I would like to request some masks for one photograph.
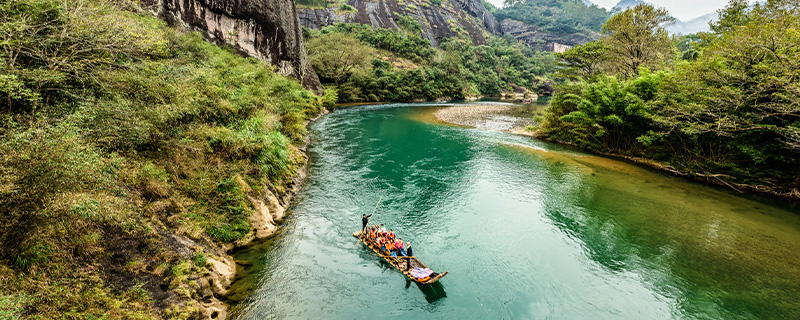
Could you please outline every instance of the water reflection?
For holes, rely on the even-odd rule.
[[[735,197],[726,192],[663,176],[638,167],[600,157],[581,156],[577,161],[587,168],[551,166],[547,172],[554,184],[548,186],[549,198],[560,200],[546,202],[546,214],[563,232],[580,240],[591,259],[609,270],[619,273],[636,272],[649,284],[652,290],[677,301],[676,307],[684,316],[722,318],[779,318],[789,315],[800,315],[794,296],[785,294],[784,289],[796,292],[800,290],[800,259],[794,250],[800,247],[800,216],[782,213],[777,221],[769,218],[782,210],[781,204],[759,202],[743,197]],[[761,215],[750,208],[759,208],[770,215]],[[560,160],[551,156],[548,161]]]

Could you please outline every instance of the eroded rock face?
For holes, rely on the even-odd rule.
[[[293,0],[145,0],[144,4],[171,24],[203,32],[209,40],[219,43],[230,44],[246,55],[253,56],[277,66],[283,74],[300,79],[306,87],[318,94],[322,93],[321,85],[316,74],[310,66]]]
[[[356,9],[352,11],[344,11],[337,8],[298,8],[298,14],[301,24],[306,27],[315,29],[341,22],[366,24],[376,27],[398,30],[397,15],[411,17],[418,21],[422,27],[422,36],[430,40],[434,46],[438,46],[440,39],[454,37],[461,33],[467,34],[477,43],[485,43],[486,39],[485,34],[487,32],[498,35],[501,33],[500,25],[491,13],[487,11],[480,0],[442,0],[440,4],[435,4],[429,0],[347,0],[347,4]]]
[[[549,34],[540,30],[535,26],[511,19],[507,19],[501,22],[501,27],[504,34],[508,34],[527,45],[538,49],[553,52],[563,52],[577,45],[581,45],[589,42],[593,39],[582,35],[576,34],[566,36]]]

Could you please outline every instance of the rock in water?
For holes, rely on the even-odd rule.
[[[322,87],[316,74],[309,63],[295,6],[293,0],[144,0],[143,4],[171,24],[187,29],[195,29],[203,32],[206,38],[219,44],[229,44],[244,54],[258,58],[277,66],[282,73],[299,79],[309,89],[317,94],[322,94]]]

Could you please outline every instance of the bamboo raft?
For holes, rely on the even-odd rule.
[[[406,269],[406,260],[409,260],[410,266],[409,270],[413,270],[414,267],[424,268],[428,268],[427,266],[413,256],[408,258],[404,257],[394,258],[389,254],[385,254],[381,252],[380,248],[365,239],[361,237],[361,231],[353,232],[353,236],[357,238],[364,244],[398,270],[411,280],[421,284],[433,284],[449,273],[449,271],[439,274],[435,272],[431,275],[429,279],[422,281],[412,276],[409,271],[405,271]]]

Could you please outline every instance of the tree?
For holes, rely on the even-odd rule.
[[[639,4],[615,15],[604,24],[602,33],[607,36],[604,41],[607,47],[607,56],[611,62],[611,68],[615,73],[627,78],[638,75],[640,68],[659,69],[668,61],[673,58],[674,46],[665,27],[675,22],[675,18],[671,17],[666,9],[654,7],[648,4]]]
[[[595,41],[582,45],[576,46],[562,53],[557,53],[556,57],[560,60],[559,65],[567,68],[559,71],[558,76],[569,79],[576,79],[591,80],[601,73],[601,66],[607,59],[605,55],[607,48],[602,41]]]
[[[322,79],[334,82],[338,85],[344,82],[354,73],[367,71],[371,68],[371,64],[374,53],[373,49],[352,36],[337,32],[322,35],[310,40],[307,45],[313,68]]]
[[[765,4],[755,6],[749,13],[750,21],[740,26],[725,29],[703,52],[696,62],[682,65],[665,85],[656,108],[662,132],[669,132],[675,137],[676,149],[690,151],[677,158],[694,172],[709,172],[729,178],[736,177],[748,183],[767,188],[774,186],[793,188],[796,195],[800,184],[800,113],[800,62],[797,58],[800,54],[800,17],[797,2],[787,7],[788,1],[770,1]]]
[[[765,5],[754,8],[751,22],[736,28],[728,28],[720,39],[709,47],[699,61],[678,70],[677,79],[671,91],[678,94],[671,97],[686,97],[680,101],[674,101],[663,110],[671,116],[664,122],[672,124],[680,123],[684,132],[710,134],[727,139],[757,134],[761,139],[746,148],[751,152],[777,144],[786,152],[800,152],[800,85],[797,80],[800,76],[800,62],[797,58],[800,54],[800,32],[800,18],[794,13],[783,12],[779,7],[771,6],[772,0]]]
[[[749,5],[747,0],[731,0],[726,7],[717,11],[719,18],[717,21],[713,21],[709,23],[711,31],[717,34],[721,34],[732,31],[738,27],[745,25],[750,20],[749,9]]]

